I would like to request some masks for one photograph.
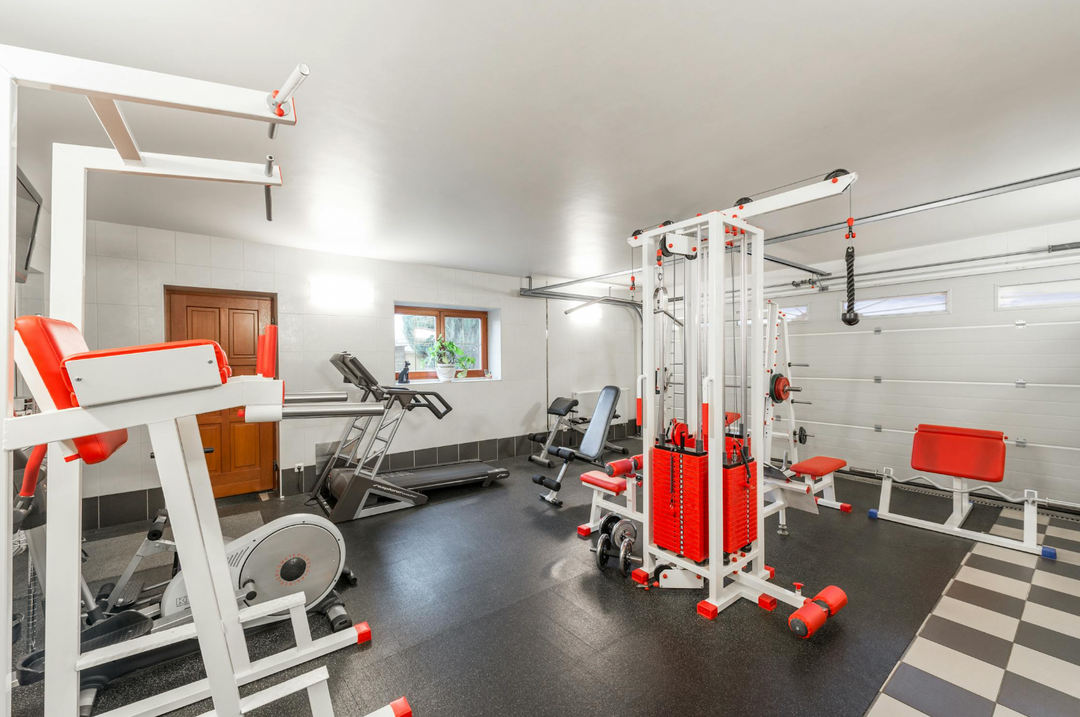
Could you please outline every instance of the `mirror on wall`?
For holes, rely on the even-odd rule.
[[[16,200],[16,262],[15,267],[17,283],[26,283],[31,258],[37,233],[42,204],[41,198],[24,174],[21,169],[17,169]]]

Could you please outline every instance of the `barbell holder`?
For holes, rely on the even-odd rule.
[[[792,399],[791,402],[793,404],[809,405],[813,405],[812,402],[808,401],[801,401]]]
[[[810,367],[810,363],[802,363],[788,362],[787,366],[792,367]]]

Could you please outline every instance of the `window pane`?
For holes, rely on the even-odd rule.
[[[399,371],[407,360],[410,364],[410,370],[434,370],[433,347],[436,335],[436,319],[434,315],[429,316],[405,314],[395,314],[395,371]]]
[[[1013,308],[1080,304],[1080,280],[1063,280],[998,287],[997,300],[997,308]]]
[[[870,317],[880,317],[938,313],[944,313],[948,311],[948,292],[939,293],[860,300],[855,301],[856,312],[861,316]],[[841,312],[845,307],[843,300],[841,300]]]
[[[808,307],[805,305],[780,307],[780,311],[786,318],[789,323],[798,322],[808,322]]]
[[[473,358],[474,362],[471,368],[473,370],[484,368],[481,361],[481,335],[482,321],[478,318],[446,317],[444,322],[446,335],[446,339],[453,342],[463,351],[465,355]]]

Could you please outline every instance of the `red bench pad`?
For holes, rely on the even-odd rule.
[[[580,476],[582,483],[596,487],[613,493],[617,495],[625,491],[626,487],[626,480],[623,478],[613,478],[600,471],[588,471]]]
[[[132,354],[208,345],[213,347],[218,369],[222,383],[226,383],[232,372],[223,349],[213,340],[185,340],[162,343],[93,351],[85,351],[67,356],[61,360],[61,368],[64,380],[69,391],[74,392],[73,385],[68,374],[68,364],[82,360]],[[72,396],[72,400],[78,405],[76,397]],[[263,341],[261,336],[259,342]]]
[[[841,459],[823,456],[818,456],[805,460],[791,466],[791,470],[800,475],[808,475],[817,478],[824,476],[846,466],[846,461]]]
[[[62,368],[62,362],[68,356],[89,350],[80,331],[68,322],[37,316],[27,316],[16,319],[15,326],[57,410],[69,409],[77,405],[73,398],[70,385]],[[72,439],[80,458],[88,465],[103,462],[127,441],[127,430],[121,429]]]
[[[1006,449],[1003,432],[934,425],[920,424],[916,430],[912,448],[911,467],[916,470],[962,478],[974,479],[989,482],[999,482],[1003,479]]]

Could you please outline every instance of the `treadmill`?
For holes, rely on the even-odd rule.
[[[395,386],[382,386],[356,357],[346,352],[333,354],[330,360],[342,375],[344,381],[361,390],[361,402],[381,403],[384,409],[380,415],[361,416],[349,421],[332,456],[328,460],[311,492],[311,499],[320,506],[331,521],[337,523],[421,505],[428,501],[425,491],[474,483],[486,486],[509,475],[509,471],[477,461],[465,461],[397,471],[382,471],[383,462],[405,417],[414,410],[429,411],[440,421],[453,409],[438,392]]]

